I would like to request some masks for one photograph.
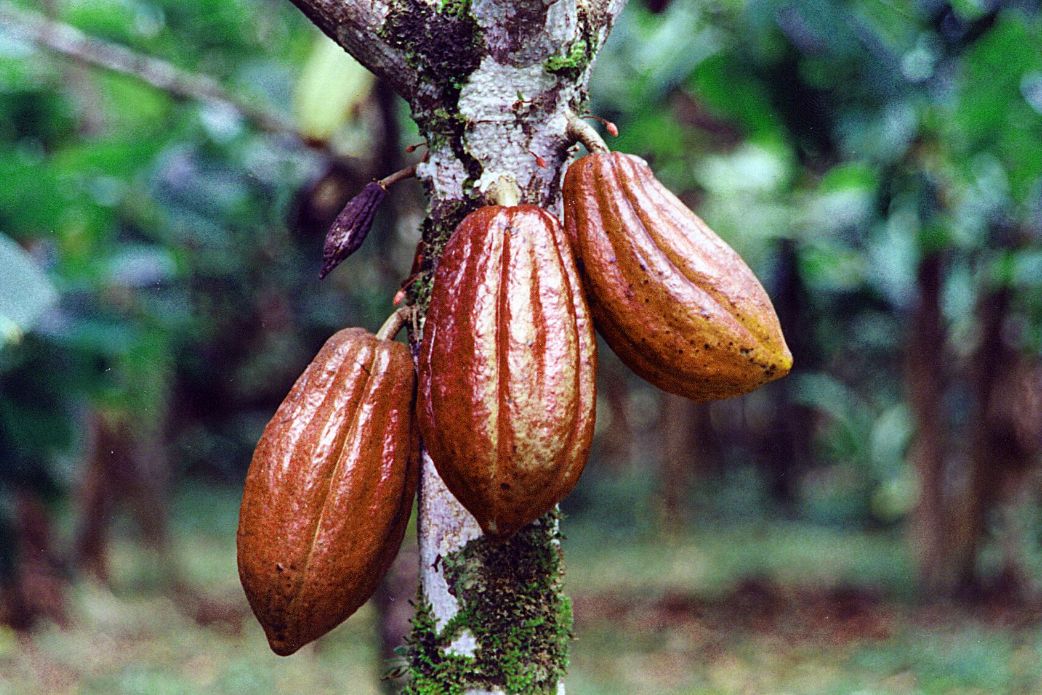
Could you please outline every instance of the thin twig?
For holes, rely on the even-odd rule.
[[[314,148],[314,143],[306,141],[293,123],[281,115],[229,92],[214,79],[184,70],[170,63],[88,35],[73,26],[48,18],[41,14],[20,9],[6,2],[0,2],[0,30],[18,38],[23,38],[78,61],[137,78],[176,97],[220,104],[232,108],[263,131],[290,136]]]
[[[378,182],[384,189],[388,188],[402,180],[414,177],[416,174],[416,164],[412,164],[389,175],[379,180]]]

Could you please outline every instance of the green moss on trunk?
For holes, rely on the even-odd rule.
[[[572,622],[571,603],[562,591],[563,567],[556,511],[533,523],[502,544],[483,537],[471,541],[459,551],[441,559],[444,574],[459,604],[459,613],[438,632],[429,605],[421,594],[413,624],[413,634],[408,645],[411,682],[404,692],[415,695],[458,694],[471,687],[499,688],[508,693],[533,694],[553,692],[567,670],[567,654]],[[450,651],[451,642],[469,633],[477,644],[473,657]]]
[[[557,74],[576,79],[586,68],[592,59],[593,53],[589,44],[585,39],[580,39],[572,44],[565,55],[553,55],[544,62],[544,69],[551,74]]]

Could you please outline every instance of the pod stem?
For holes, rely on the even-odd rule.
[[[416,172],[416,164],[412,164],[381,179],[377,183],[385,190],[399,181],[415,176]]]
[[[413,307],[409,306],[399,308],[391,314],[377,332],[376,337],[382,340],[393,340],[413,312]]]
[[[573,112],[569,111],[567,115],[567,134],[574,141],[581,142],[590,153],[608,153],[609,149],[604,141],[592,126],[581,119],[578,115]]]

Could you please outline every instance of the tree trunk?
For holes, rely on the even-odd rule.
[[[1042,426],[1039,421],[1039,391],[1036,373],[1031,362],[1009,343],[1004,333],[1011,312],[1012,292],[1005,286],[984,293],[977,305],[977,314],[980,336],[978,346],[973,355],[971,383],[975,406],[970,435],[969,476],[962,503],[954,506],[959,513],[950,554],[956,572],[957,588],[963,595],[975,596],[983,589],[977,560],[989,516],[1005,503],[1012,503],[1019,498],[1034,466],[1041,448]],[[1005,546],[1006,576],[1003,580],[1009,590],[1024,586],[1017,549],[1015,519],[1010,519]]]
[[[157,577],[171,578],[176,584],[175,565],[170,554],[167,520],[167,481],[169,469],[159,435],[150,432],[136,433],[127,414],[116,411],[97,411],[90,416],[91,443],[86,458],[86,467],[78,494],[78,512],[73,547],[74,562],[104,584],[109,584],[108,551],[109,535],[118,505],[124,501],[128,504],[137,524],[142,540],[155,559]]]
[[[78,511],[72,551],[75,564],[104,584],[109,584],[110,579],[108,565],[108,528],[113,513],[116,491],[110,481],[109,467],[122,467],[126,466],[123,443],[113,427],[107,425],[102,415],[96,412],[91,414],[89,422],[90,442],[85,460],[85,465],[77,495]]]
[[[971,428],[968,484],[964,492],[962,504],[955,524],[950,554],[956,574],[957,587],[960,592],[971,595],[977,593],[980,587],[977,565],[978,548],[985,531],[987,515],[996,502],[997,487],[1002,483],[1003,469],[1010,464],[1001,455],[1007,444],[1000,439],[996,441],[995,423],[988,417],[995,394],[995,385],[1001,377],[1000,372],[1009,369],[1008,360],[1015,360],[1016,356],[1004,344],[1001,333],[1008,312],[1009,298],[1007,289],[986,293],[978,303],[977,312],[980,334],[979,343],[973,357],[971,383],[975,401],[975,415]]]
[[[659,433],[660,453],[658,490],[660,529],[665,535],[674,535],[682,531],[686,518],[687,497],[693,485],[719,473],[721,465],[721,454],[711,417],[711,403],[698,403],[686,398],[672,394],[665,394],[661,412]]]
[[[626,376],[626,367],[614,355],[598,358],[598,394],[603,397],[607,418],[607,425],[600,434],[598,441],[598,467],[612,474],[617,474],[631,464],[633,457],[634,429],[628,410],[628,399],[630,391]]]
[[[915,425],[915,436],[911,447],[910,458],[918,476],[920,490],[918,503],[911,521],[912,542],[918,556],[920,583],[924,595],[947,595],[952,591],[954,581],[948,560],[944,430],[942,404],[944,378],[943,359],[945,336],[940,304],[942,281],[942,261],[939,254],[933,253],[923,258],[919,266],[917,284],[919,292],[918,303],[912,314],[907,341],[906,376],[909,403]]]
[[[695,429],[698,410],[705,407],[679,395],[665,394],[661,416],[659,439],[661,443],[659,479],[659,507],[660,529],[664,535],[676,535],[683,529],[686,498],[692,476],[691,469],[700,463],[697,437]]]
[[[814,410],[798,402],[795,392],[797,380],[789,378],[775,390],[778,395],[773,426],[760,448],[767,467],[769,485],[773,500],[787,509],[795,508],[798,496],[798,484],[801,472],[810,467],[814,453],[812,424],[815,416]],[[814,339],[814,323],[809,293],[800,273],[795,240],[787,239],[779,243],[779,262],[775,284],[774,305],[794,359],[793,374],[816,371],[819,367],[818,349]]]
[[[487,189],[504,176],[513,180],[522,191],[522,201],[559,212],[561,170],[573,147],[566,133],[568,111],[581,111],[594,55],[603,42],[624,0],[477,0],[370,0],[292,0],[311,20],[406,99],[428,146],[428,157],[416,170],[429,195],[429,213],[422,226],[424,264],[407,297],[419,310],[418,330],[409,336],[415,351],[422,338],[422,318],[430,295],[433,267],[451,233],[466,214],[483,204]],[[501,545],[484,540],[475,521],[443,486],[428,456],[424,453],[419,498],[420,589],[410,646],[410,692],[544,692],[562,690],[570,625],[570,604],[561,591],[561,559],[556,514],[549,514]]]
[[[0,625],[6,625],[17,631],[29,631],[40,618],[49,618],[63,627],[67,621],[64,599],[67,583],[66,571],[55,556],[50,515],[37,493],[29,489],[23,488],[14,491],[13,518],[9,527],[6,519],[0,519],[0,540],[11,544],[7,551],[14,554],[14,559],[0,568]]]

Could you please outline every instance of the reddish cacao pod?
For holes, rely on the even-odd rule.
[[[479,209],[464,219],[448,242],[437,267],[419,359],[419,425],[426,446],[446,486],[475,517],[486,534],[504,539],[551,509],[573,488],[586,462],[592,437],[595,412],[595,339],[572,256],[557,219],[536,206],[526,205],[512,207],[490,206]]]
[[[356,327],[332,335],[298,380],[262,433],[246,478],[237,537],[239,575],[247,597],[275,653],[286,656],[340,624],[369,598],[397,554],[410,514],[418,476],[418,438],[413,417],[415,378],[410,352],[404,344],[384,340]]]
[[[647,164],[640,158],[612,151],[585,156],[569,166],[563,186],[565,230],[576,256],[595,325],[618,356],[638,374],[661,389],[699,401],[722,399],[739,395],[787,374],[793,362],[769,297],[741,257],[656,179]]]

